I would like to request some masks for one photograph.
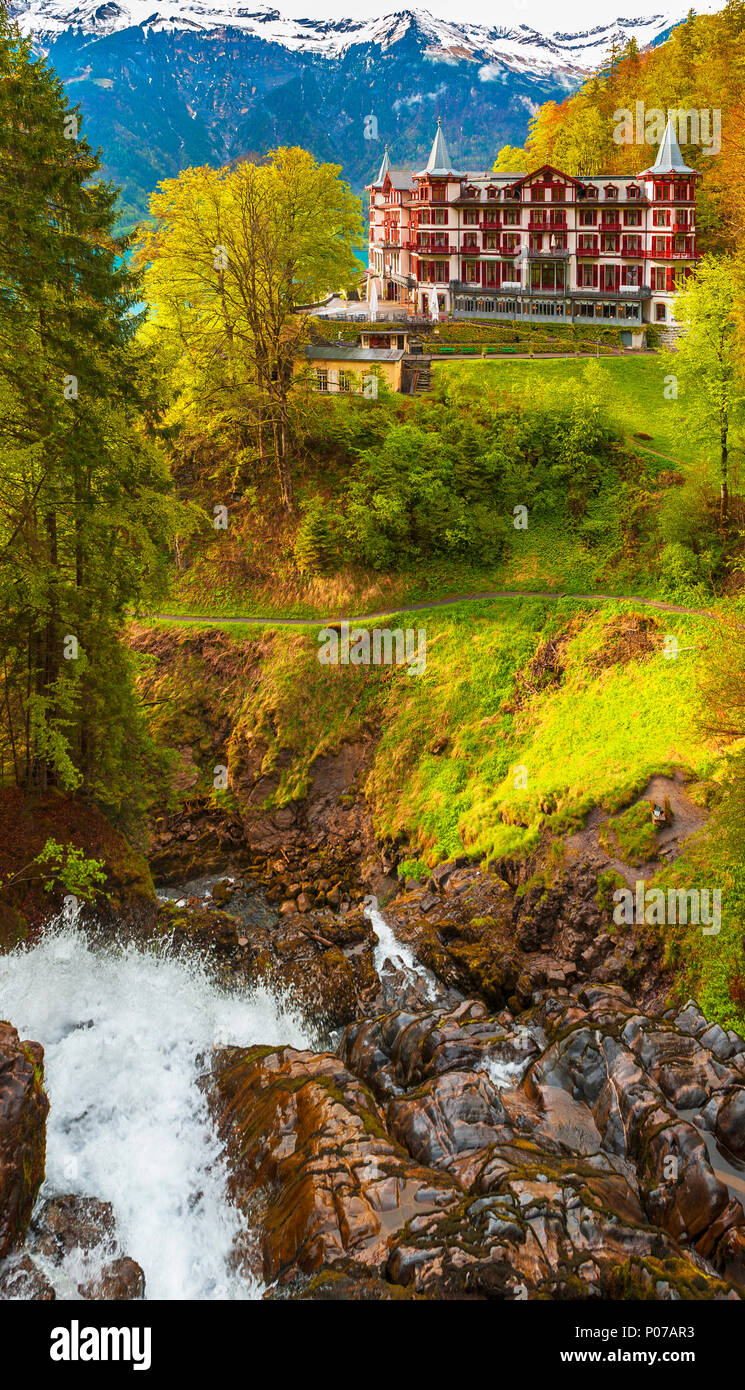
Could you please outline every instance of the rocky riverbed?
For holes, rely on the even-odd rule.
[[[592,865],[579,864],[554,879],[521,886],[469,863],[442,865],[427,884],[409,884],[379,912],[375,896],[324,848],[301,863],[276,853],[162,888],[155,921],[133,939],[79,928],[61,961],[93,983],[76,1001],[72,986],[64,1020],[34,1007],[18,953],[0,973],[0,990],[48,1034],[25,1043],[10,1024],[0,1034],[0,1298],[135,1298],[164,1295],[164,1274],[143,1235],[143,1202],[163,1239],[177,1227],[185,1296],[366,1299],[559,1298],[739,1299],[745,1292],[745,1039],[708,1023],[694,1003],[675,1009],[660,1007],[663,981],[648,942],[628,931],[619,939],[603,928]],[[123,1106],[130,1046],[138,1044],[155,1092],[136,1120],[142,1143],[153,1125],[161,1149],[170,1123],[177,1128],[165,1206],[146,1174],[136,1191],[112,1145],[131,1142],[131,1131],[91,1120],[90,1108]],[[103,1156],[98,1168],[69,1162],[79,1123]],[[179,1075],[170,1122],[151,1072]],[[213,1265],[209,1283],[196,1287],[188,1272],[197,1257]],[[113,1099],[96,1086],[95,1064],[120,1087]],[[54,1107],[63,1110],[67,1158],[61,1162]],[[48,1122],[41,1042],[52,1060]],[[122,1005],[103,1008],[102,993],[121,987]],[[70,1038],[82,1068],[77,1097]],[[192,1165],[187,1150],[205,1144],[208,1154]],[[39,1195],[48,1123],[47,1183]],[[117,1035],[126,1017],[139,1036]],[[25,955],[55,950],[52,938]],[[122,1175],[107,1188],[106,1164]],[[173,996],[181,994],[186,1008],[173,1015]],[[391,878],[378,864],[378,885]]]

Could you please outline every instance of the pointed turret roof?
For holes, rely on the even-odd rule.
[[[669,114],[665,130],[654,164],[643,172],[649,174],[662,174],[666,175],[672,173],[684,174],[695,173],[693,169],[686,165],[683,159],[676,136],[675,123],[672,116]]]
[[[390,168],[388,145],[386,145],[380,168],[377,177],[371,187],[381,187]]]
[[[438,118],[437,129],[426,168],[421,173],[430,175],[441,176],[455,173],[442,129],[441,119]]]

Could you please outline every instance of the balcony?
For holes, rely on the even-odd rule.
[[[426,238],[419,236],[413,248],[418,255],[450,255],[456,253],[456,246],[447,240],[437,241],[431,241]]]
[[[529,260],[537,259],[544,260],[548,259],[561,260],[565,260],[570,253],[566,247],[560,247],[556,247],[543,249],[533,248],[528,248],[526,253]]]

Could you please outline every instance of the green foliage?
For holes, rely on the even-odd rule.
[[[4,883],[0,879],[0,891],[25,879],[39,879],[45,893],[60,889],[84,901],[90,901],[98,894],[106,880],[105,862],[87,856],[83,849],[70,844],[63,844],[49,837],[41,850],[26,868],[10,876]]]
[[[433,555],[470,556],[482,564],[498,561],[519,507],[571,522],[572,513],[582,513],[601,487],[605,471],[614,466],[613,448],[619,441],[601,415],[602,386],[593,363],[584,368],[581,396],[560,386],[532,408],[524,409],[497,400],[473,380],[468,381],[468,408],[459,377],[445,377],[438,383],[435,404],[420,408],[421,419],[391,423],[380,445],[359,452],[360,467],[348,485],[345,513],[348,558],[377,570],[390,569]]]
[[[646,799],[634,804],[617,816],[609,819],[599,828],[598,839],[601,846],[611,855],[632,866],[639,866],[654,858],[657,850],[656,834],[652,818],[650,803]]]
[[[120,685],[128,677],[118,638],[128,611],[166,591],[170,541],[188,524],[189,508],[179,511],[169,497],[170,480],[164,457],[142,426],[157,413],[152,365],[135,342],[141,289],[129,266],[127,240],[116,235],[116,193],[101,178],[98,158],[80,134],[80,112],[70,107],[59,79],[0,11],[0,649],[0,694],[4,715],[0,749],[3,772],[25,787],[97,790],[116,814],[129,797],[120,770],[137,780],[145,751],[129,684],[129,705]]]
[[[329,518],[329,507],[317,497],[306,506],[297,534],[294,549],[295,557],[301,574],[317,575],[331,568],[336,550],[333,531]]]
[[[742,292],[742,269],[726,258],[705,257],[675,299],[675,314],[682,328],[670,369],[680,376],[686,395],[689,425],[695,435],[710,445],[718,460],[722,521],[727,519],[731,439],[732,430],[745,419],[745,398],[737,320],[737,301]]]

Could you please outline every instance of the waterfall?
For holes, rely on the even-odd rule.
[[[131,946],[97,947],[72,926],[50,929],[38,946],[0,957],[0,1018],[9,1019],[22,1037],[40,1042],[45,1050],[45,1082],[50,1101],[47,1136],[47,1175],[41,1197],[77,1192],[112,1202],[121,1249],[143,1267],[150,1299],[258,1298],[263,1291],[231,1271],[229,1259],[234,1240],[241,1232],[241,1216],[226,1198],[224,1162],[204,1096],[198,1085],[198,1059],[217,1045],[287,1044],[302,1048],[313,1044],[308,1028],[270,990],[258,989],[249,994],[219,989],[201,963]]]
[[[377,939],[377,943],[374,949],[374,964],[376,972],[381,975],[387,963],[396,969],[410,972],[424,981],[427,988],[427,995],[432,1001],[437,996],[437,988],[435,978],[432,972],[420,964],[409,946],[399,941],[391,927],[378,908],[377,899],[372,895],[365,899],[364,912],[370,922]]]

